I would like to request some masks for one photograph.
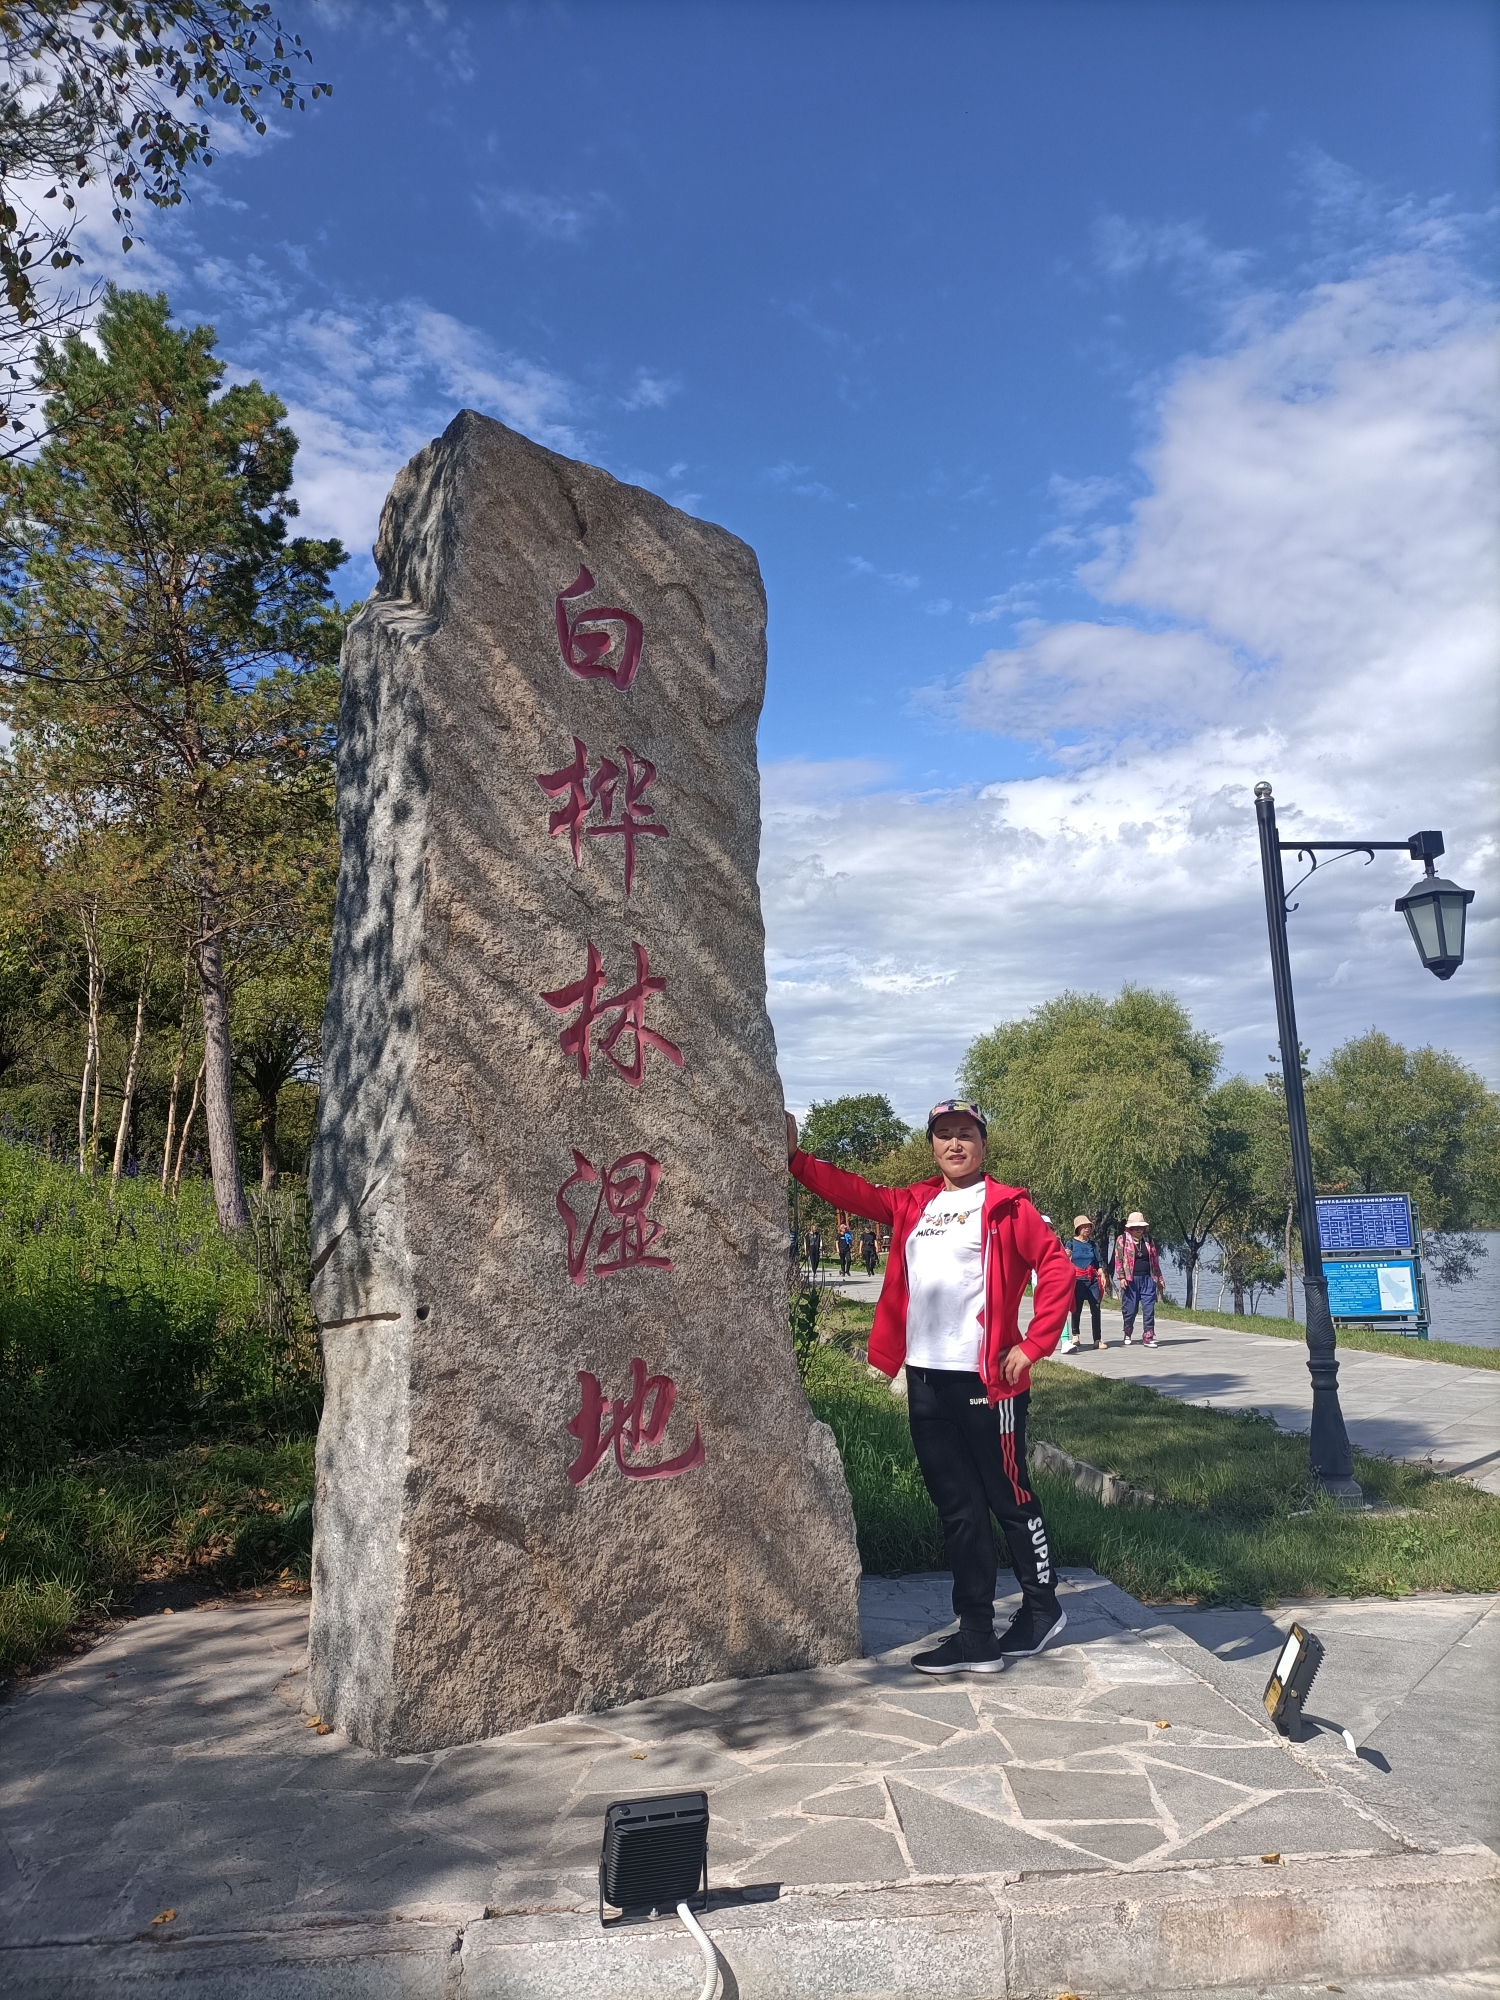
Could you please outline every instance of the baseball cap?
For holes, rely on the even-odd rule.
[[[946,1099],[933,1106],[929,1113],[926,1128],[927,1138],[931,1138],[933,1125],[936,1119],[945,1114],[958,1113],[969,1116],[978,1124],[982,1138],[987,1138],[987,1121],[978,1104],[969,1100]]]

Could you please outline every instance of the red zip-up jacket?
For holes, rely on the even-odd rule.
[[[1019,1344],[1032,1363],[1054,1352],[1073,1302],[1074,1274],[1071,1258],[1023,1189],[1006,1186],[986,1176],[982,1220],[985,1299],[981,1314],[980,1372],[992,1405],[1020,1393],[1027,1382],[1006,1383],[1001,1372],[1005,1350]],[[893,1378],[905,1360],[909,1294],[904,1246],[915,1224],[945,1184],[940,1176],[908,1187],[880,1187],[798,1150],[789,1167],[796,1180],[830,1204],[891,1224],[891,1248],[868,1348],[870,1364]],[[1033,1269],[1036,1273],[1032,1323],[1024,1340],[1019,1333],[1018,1308]]]

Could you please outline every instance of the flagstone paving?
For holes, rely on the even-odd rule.
[[[706,1787],[712,1812],[711,1867],[715,1887],[901,1882],[995,1871],[1132,1871],[1187,1859],[1286,1854],[1396,1855],[1404,1842],[1382,1799],[1355,1795],[1212,1682],[1215,1657],[1088,1571],[1064,1580],[1068,1643],[993,1678],[933,1683],[907,1664],[916,1640],[951,1623],[946,1578],[870,1579],[864,1589],[868,1656],[833,1669],[699,1688],[429,1756],[383,1760],[305,1725],[306,1600],[243,1601],[134,1622],[0,1707],[0,1808],[10,1859],[0,1910],[8,1942],[136,1936],[165,1908],[199,1929],[323,1912],[465,1903],[503,1912],[591,1908],[604,1809],[613,1798]]]

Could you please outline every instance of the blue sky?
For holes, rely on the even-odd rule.
[[[363,594],[377,507],[396,467],[466,402],[726,525],[755,545],[771,598],[771,674],[764,723],[768,968],[789,1101],[882,1086],[910,1116],[945,1089],[969,1036],[1067,986],[1114,990],[1126,977],[1174,988],[1252,1073],[1264,1069],[1272,1021],[1250,835],[1249,786],[1268,775],[1300,828],[1390,836],[1443,825],[1455,872],[1494,907],[1496,734],[1492,504],[1495,400],[1492,297],[1498,14],[1483,5],[1258,3],[611,5],[323,6],[298,19],[336,93],[257,148],[232,147],[118,275],[166,285],[181,315],[212,319],[238,371],[257,373],[293,407],[306,523],[349,542],[346,595]],[[1422,973],[1389,904],[1411,873],[1404,862],[1330,880],[1295,940],[1304,1032],[1316,1055],[1377,1021],[1406,1040],[1445,1042],[1500,1080],[1494,1033],[1500,925],[1476,920],[1469,966],[1444,989]]]

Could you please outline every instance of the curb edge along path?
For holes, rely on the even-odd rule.
[[[885,2000],[898,1994],[956,2000],[1042,2000],[1074,1986],[1096,1996],[1316,1991],[1324,1981],[1406,1992],[1490,1991],[1491,1981],[1447,1983],[1496,1965],[1500,1859],[1483,1847],[1389,1857],[1308,1858],[1274,1868],[1240,1861],[1139,1875],[985,1876],[900,1886],[862,1885],[786,1890],[776,1903],[719,1906],[705,1919],[720,1952],[723,2000]],[[490,1917],[477,1905],[342,1915],[172,1941],[32,1946],[4,1954],[0,1992],[84,2000],[134,1991],[213,1995],[216,2000],[545,2000],[649,2000],[696,1991],[698,1951],[676,1921],[602,1933],[592,1912]]]
[[[1338,1349],[1340,1402],[1352,1444],[1369,1454],[1405,1461],[1428,1461],[1443,1476],[1460,1478],[1500,1496],[1500,1372],[1342,1347]],[[1136,1381],[1187,1403],[1227,1409],[1263,1409],[1285,1433],[1306,1434],[1310,1423],[1311,1396],[1305,1343],[1246,1330],[1206,1326],[1188,1321],[1158,1319],[1154,1346],[1122,1346],[1122,1317],[1104,1312],[1105,1347],[1096,1352],[1091,1346],[1052,1359],[1085,1372]],[[1024,1301],[1023,1324],[1029,1317],[1029,1301]]]

